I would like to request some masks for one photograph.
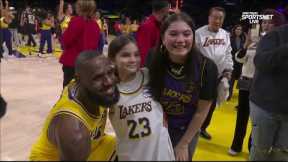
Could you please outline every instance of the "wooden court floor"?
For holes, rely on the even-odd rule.
[[[6,60],[2,60],[1,65],[1,93],[8,102],[8,111],[5,117],[0,120],[0,161],[7,161],[14,160],[18,161],[23,160],[28,160],[28,158],[31,146],[35,141],[38,136],[46,116],[48,112],[58,98],[62,88],[62,73],[61,66],[55,57],[47,58],[30,57],[21,59],[14,58]],[[213,135],[212,141],[200,140],[193,160],[227,160],[232,161],[247,160],[248,155],[247,150],[247,140],[245,140],[244,153],[243,153],[236,157],[232,157],[227,154],[228,149],[231,144],[236,120],[235,115],[235,109],[237,92],[232,101],[224,104],[215,111],[211,125],[208,130]],[[109,123],[107,129],[108,132],[113,132]]]

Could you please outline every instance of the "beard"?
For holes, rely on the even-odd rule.
[[[86,90],[87,96],[89,99],[90,100],[96,103],[96,104],[106,108],[110,107],[118,102],[120,97],[120,94],[118,89],[116,85],[115,88],[113,95],[109,96],[104,96],[97,94],[93,93],[87,89]]]

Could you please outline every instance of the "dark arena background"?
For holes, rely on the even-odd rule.
[[[63,70],[64,64],[59,61],[61,56],[66,54],[71,55],[63,45],[62,47],[63,36],[65,32],[66,38],[70,36],[74,38],[68,47],[78,47],[74,44],[85,42],[79,37],[71,26],[69,32],[65,31],[64,27],[60,30],[62,24],[69,26],[69,18],[75,16],[75,5],[76,0],[65,0],[63,1],[72,4],[74,13],[64,18],[58,15],[58,7],[60,0],[0,0],[1,2],[9,1],[9,5],[11,13],[15,19],[8,25],[2,25],[5,17],[0,17],[0,40],[1,44],[0,53],[3,57],[0,61],[0,106],[2,106],[1,97],[3,97],[7,103],[7,109],[6,114],[0,109],[0,161],[28,161],[31,149],[41,133],[45,119],[63,91],[63,87],[62,83],[64,79]],[[228,40],[234,40],[234,46],[240,46],[231,53],[231,58],[235,58],[236,53],[240,55],[239,51],[243,49],[240,44],[245,44],[247,39],[248,33],[252,34],[249,29],[253,30],[254,38],[258,39],[260,34],[266,34],[266,32],[260,32],[259,27],[264,21],[261,20],[260,24],[254,25],[247,19],[242,21],[241,17],[249,12],[253,12],[259,16],[264,9],[275,9],[285,16],[288,21],[288,0],[167,0],[170,4],[169,8],[170,14],[179,10],[185,12],[193,18],[197,29],[208,24],[208,12],[211,7],[219,6],[225,8],[226,13],[224,22],[222,27],[227,33],[224,37]],[[233,154],[229,153],[234,136],[234,132],[242,132],[235,129],[238,122],[237,115],[240,111],[240,104],[241,93],[238,80],[234,79],[231,90],[229,99],[216,107],[211,123],[207,131],[213,136],[209,139],[204,139],[202,135],[197,144],[193,160],[198,161],[247,161],[249,158],[249,137],[252,131],[253,126],[251,120],[248,121],[247,131],[244,138],[242,151]],[[102,45],[103,54],[107,55],[111,41],[123,33],[136,37],[139,36],[140,27],[146,18],[151,15],[152,11],[151,5],[153,0],[95,0],[97,9],[101,14],[101,21],[97,20],[98,27],[102,26],[100,37],[90,36],[101,40]],[[211,51],[215,51],[215,44],[222,45],[223,36],[221,39],[213,37],[214,30],[211,35],[201,37],[206,41],[202,45],[211,44]],[[287,77],[287,55],[280,57],[274,57],[269,53],[262,52],[267,55],[271,56],[278,61],[286,63],[283,72],[277,68],[271,77],[277,77],[280,73]],[[108,119],[105,128],[105,133],[115,135],[112,125]],[[44,37],[43,31],[47,30],[48,25],[50,43],[47,47],[45,41],[41,41]],[[230,32],[239,27],[242,32],[243,40],[238,39],[236,44],[236,32]],[[142,37],[145,38],[158,35],[148,31],[144,31]],[[268,86],[263,86],[265,93],[260,96],[269,97],[274,96],[267,92]],[[184,29],[186,36],[187,27],[181,24],[177,26],[177,32]],[[175,95],[185,99],[185,95],[171,90],[171,96]],[[274,80],[275,86],[280,89],[285,90],[278,80]],[[191,31],[192,35],[188,41],[199,44]],[[91,31],[84,33],[89,36],[97,28],[95,24]],[[267,65],[276,66],[276,63],[267,61],[263,65]],[[253,43],[254,55],[256,52],[256,47],[258,42]],[[94,40],[86,41],[96,46],[95,42],[99,42]],[[207,91],[214,91],[210,86],[205,86]],[[230,58],[229,53],[219,51],[220,55],[223,53]],[[187,48],[190,46],[180,44],[180,48]],[[53,20],[54,25],[44,24]],[[203,73],[211,73],[211,67]],[[129,52],[124,52],[123,57],[133,52]],[[166,2],[165,12],[168,13],[167,4]],[[192,54],[187,49],[185,54]],[[138,40],[140,45],[146,43]],[[5,44],[4,42],[4,31],[9,34],[5,34]],[[174,46],[175,38],[170,46]],[[164,53],[160,44],[160,52]],[[245,70],[239,68],[239,73]],[[139,89],[147,86],[142,86],[143,80]],[[161,127],[163,121],[158,119],[154,121],[161,121]],[[182,71],[182,64],[178,71]],[[249,93],[245,97],[249,100]],[[94,131],[91,135],[98,135]],[[221,11],[221,24],[223,19]],[[208,40],[212,34],[213,39]],[[283,78],[282,83],[287,83]],[[288,134],[283,137],[288,139]],[[284,37],[286,34],[278,34]],[[287,104],[287,100],[281,100]],[[134,55],[141,52],[134,52]],[[137,28],[132,29],[132,25]],[[286,43],[285,50],[287,49],[287,42]],[[287,98],[287,94],[282,96]],[[166,145],[161,143],[161,147]],[[107,154],[104,150],[102,154]],[[214,57],[218,54],[213,53]],[[93,21],[92,25],[97,23]],[[82,27],[86,25],[79,24]],[[226,33],[221,30],[222,34]],[[140,121],[139,125],[143,126]],[[32,20],[32,24],[28,20]],[[276,109],[278,106],[272,107]],[[133,144],[133,149],[136,148]],[[34,39],[35,44],[32,43]],[[249,117],[247,117],[246,124]]]
[[[168,0],[171,4],[172,8],[176,6],[177,1],[181,10],[186,12],[193,17],[196,22],[197,26],[201,26],[207,22],[208,9],[212,6],[221,6],[225,8],[227,13],[225,20],[224,29],[234,24],[235,18],[241,16],[242,12],[259,12],[265,8],[274,8],[288,15],[288,0],[216,0],[218,1],[213,0]],[[133,19],[140,19],[150,14],[151,12],[151,5],[152,0],[96,0],[97,4],[97,8],[104,12],[102,14],[122,15],[120,14],[129,15]],[[59,5],[59,0],[11,0],[11,5],[16,7],[17,10],[22,10],[25,5],[31,5],[37,7],[45,6],[45,8],[51,10],[51,11],[55,10],[55,6]],[[74,2],[77,0],[67,0],[65,2]]]

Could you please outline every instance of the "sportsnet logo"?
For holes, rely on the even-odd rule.
[[[245,20],[248,19],[250,24],[258,24],[259,22],[259,20],[272,20],[273,15],[268,15],[258,14],[258,12],[242,12],[242,15],[241,20]]]

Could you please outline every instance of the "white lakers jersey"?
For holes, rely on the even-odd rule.
[[[195,35],[195,42],[197,47],[203,55],[211,59],[217,65],[219,78],[220,77],[225,69],[233,70],[233,63],[231,51],[232,50],[231,46],[229,33],[227,33],[224,29],[220,28],[218,32],[212,32],[208,30],[208,25],[206,25],[196,30]]]
[[[161,105],[157,102],[153,100],[146,87],[148,80],[148,69],[141,69],[136,75],[135,79],[127,83],[120,83],[118,86],[120,93],[120,101],[112,108],[110,110],[109,116],[117,138],[117,154],[120,161],[124,160],[127,161],[170,161],[175,160],[173,149],[168,132],[168,129],[163,125],[164,115]]]

